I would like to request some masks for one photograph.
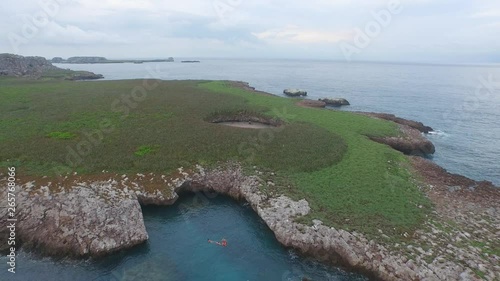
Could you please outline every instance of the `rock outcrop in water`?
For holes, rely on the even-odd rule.
[[[342,98],[322,98],[324,99],[319,99],[319,101],[323,101],[324,102],[328,105],[333,106],[339,106],[350,105],[350,104],[346,99]]]
[[[293,97],[307,96],[307,91],[298,89],[285,89],[283,92],[285,95]]]
[[[433,154],[435,151],[435,147],[433,143],[422,135],[418,130],[406,125],[397,124],[399,128],[402,135],[391,137],[370,137],[370,139],[380,143],[386,144],[399,151],[407,155],[412,155],[423,156]]]
[[[358,113],[369,116],[394,122],[399,124],[408,126],[417,130],[423,133],[428,133],[434,130],[431,127],[427,126],[426,127],[423,123],[398,117],[392,114],[383,113],[365,112],[356,112]]]
[[[54,70],[59,68],[54,66],[48,61],[44,58],[35,56],[29,57],[25,57],[17,55],[3,53],[5,54],[0,54],[0,76],[30,77],[39,77],[44,71],[49,70]]]

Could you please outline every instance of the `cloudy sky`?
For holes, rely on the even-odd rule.
[[[389,61],[464,63],[500,62],[500,0],[311,0],[305,1],[279,0],[0,0],[0,52],[15,53],[26,55],[40,55],[46,57],[88,55],[103,56],[111,58],[215,57],[250,58],[278,58]]]

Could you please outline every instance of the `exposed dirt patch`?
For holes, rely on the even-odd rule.
[[[272,128],[276,127],[268,124],[267,124],[252,122],[219,122],[218,124],[234,127],[242,128],[255,129],[260,129]]]
[[[285,123],[279,119],[266,116],[258,112],[246,110],[240,110],[238,111],[225,111],[215,112],[211,114],[205,120],[212,123],[217,123],[225,125],[246,128],[261,128],[263,125],[265,128],[272,127],[279,127]]]

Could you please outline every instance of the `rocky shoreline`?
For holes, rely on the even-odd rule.
[[[414,233],[404,233],[401,241],[395,242],[381,231],[374,237],[368,237],[361,233],[339,229],[314,219],[310,225],[297,222],[297,218],[307,215],[311,210],[307,199],[294,200],[282,194],[265,193],[261,191],[275,175],[271,171],[264,174],[255,166],[252,175],[245,174],[238,163],[226,163],[214,169],[207,169],[201,166],[186,170],[181,167],[172,175],[139,174],[129,175],[110,174],[106,172],[96,175],[70,175],[58,178],[38,177],[18,177],[16,184],[16,246],[53,256],[97,257],[140,244],[149,239],[144,223],[141,205],[173,205],[183,192],[207,192],[227,195],[237,200],[246,200],[273,232],[280,243],[321,261],[341,265],[383,280],[500,280],[500,241],[500,189],[489,182],[478,182],[459,175],[453,175],[430,161],[420,157],[408,156],[418,186],[436,206],[432,216]],[[409,147],[416,151],[424,152],[431,151],[422,132],[428,128],[415,122],[389,116],[373,116],[368,113],[362,113],[377,118],[394,119],[401,130],[401,136],[376,140],[403,151]],[[0,236],[7,241],[7,208],[0,208]],[[4,174],[0,174],[0,205],[7,206],[7,182]],[[0,250],[4,252],[8,250],[7,244],[1,244]],[[238,85],[249,88],[247,83]]]
[[[146,175],[138,174],[133,177],[105,174],[96,177],[72,175],[52,182],[47,179],[25,179],[17,186],[18,214],[17,237],[25,249],[32,249],[47,255],[60,255],[78,257],[97,257],[122,249],[130,248],[147,240],[148,236],[144,224],[140,205],[172,205],[182,192],[214,192],[247,201],[274,233],[280,243],[321,261],[346,266],[354,270],[366,273],[381,280],[479,280],[474,272],[479,268],[485,272],[485,280],[494,280],[500,276],[499,257],[495,255],[481,256],[481,248],[473,251],[454,246],[457,241],[455,233],[448,237],[431,222],[413,235],[412,242],[404,245],[393,245],[384,242],[384,233],[376,241],[356,232],[351,232],[324,225],[320,220],[314,220],[312,226],[295,222],[295,218],[309,214],[310,208],[306,198],[296,201],[279,194],[270,196],[261,192],[260,187],[266,183],[256,176],[245,176],[237,162],[212,170],[206,170],[200,166],[185,172],[181,167],[173,177],[150,174]],[[478,183],[463,177],[449,174],[428,160],[416,157],[411,158],[415,168],[431,186],[423,189],[434,202],[453,196],[453,205],[446,201],[436,207],[438,215],[463,213],[461,224],[469,224],[471,215],[484,218],[486,214],[492,222],[487,230],[463,232],[459,229],[456,235],[463,240],[479,234],[484,239],[498,237],[494,230],[499,229],[500,191],[487,182]],[[460,190],[445,188],[448,182],[439,180],[445,176],[450,181],[460,181]],[[421,245],[433,243],[432,235],[436,236],[434,240],[445,245],[424,250]],[[448,257],[460,257],[467,260],[465,264]],[[455,210],[457,204],[469,206],[462,210]],[[464,200],[458,192],[465,192],[469,195]],[[2,209],[1,217],[6,219],[6,209]],[[0,226],[4,231],[6,222],[2,219]],[[476,198],[489,197],[488,203]],[[474,207],[470,209],[470,201],[476,202]],[[445,254],[435,255],[442,250]],[[475,184],[472,190],[470,184]]]
[[[42,57],[25,56],[4,53],[0,55],[0,76],[21,77],[32,79],[39,79],[48,73],[51,77],[54,72],[58,74],[55,76],[65,77],[65,80],[92,80],[105,78],[102,75],[87,71],[74,71],[67,69],[62,69],[55,66],[49,61]]]

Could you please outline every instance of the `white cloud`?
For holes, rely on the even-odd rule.
[[[484,11],[475,13],[470,16],[472,18],[490,18],[495,17],[500,18],[500,10],[487,10],[489,11]]]
[[[372,12],[381,11],[391,0],[315,0],[305,1],[269,0],[89,0],[0,0],[0,52],[13,52],[5,34],[14,33],[21,35],[26,18],[44,10],[38,2],[57,1],[61,3],[59,12],[51,18],[51,23],[41,28],[29,42],[22,45],[20,52],[50,56],[60,54],[79,55],[83,52],[94,53],[110,57],[129,54],[138,57],[150,57],[163,54],[193,56],[254,56],[261,57],[271,55],[307,58],[320,56],[342,59],[342,55],[335,58],[336,42],[353,40],[353,28],[362,28],[373,19]],[[400,0],[403,10],[400,14],[394,15],[391,22],[364,52],[363,59],[404,59],[415,60],[438,57],[446,50],[454,51],[459,47],[461,53],[482,58],[495,53],[500,41],[498,34],[500,18],[500,0]],[[218,8],[226,8],[221,12]]]
[[[317,30],[300,28],[295,26],[286,26],[288,27],[267,30],[262,32],[255,32],[251,34],[262,40],[276,41],[281,42],[313,43],[335,43],[352,38],[353,33],[349,31],[340,31],[336,32],[332,31]]]
[[[49,44],[73,44],[71,45],[79,44],[105,44],[126,43],[128,41],[115,34],[110,34],[103,32],[92,30],[84,30],[76,26],[72,25],[61,25],[55,22],[50,22],[42,31],[41,40]]]

